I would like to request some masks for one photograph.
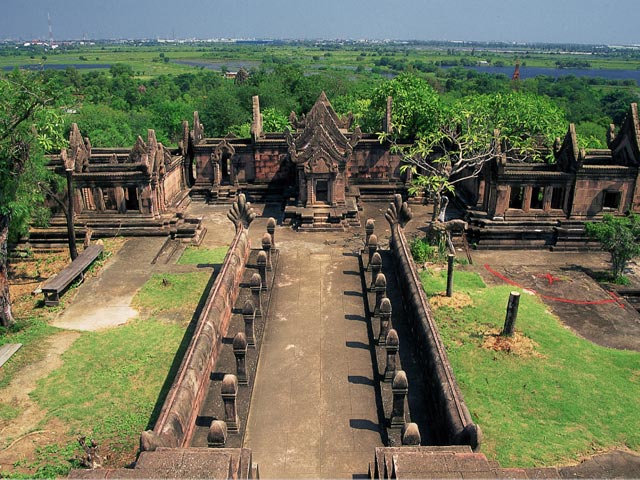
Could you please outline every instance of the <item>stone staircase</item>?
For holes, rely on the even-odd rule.
[[[509,468],[501,468],[497,462],[490,461],[481,453],[474,453],[469,446],[455,446],[424,446],[382,447],[376,448],[374,462],[369,467],[369,478],[376,479],[459,478],[561,478],[556,468],[529,469]]]
[[[160,448],[155,451],[147,451],[141,453],[136,463],[135,468],[82,470],[72,470],[68,478],[79,479],[136,478],[159,479],[163,478],[186,479],[198,478],[219,479],[259,479],[258,467],[252,463],[252,457],[251,450],[242,448],[188,448],[184,449],[172,448]]]

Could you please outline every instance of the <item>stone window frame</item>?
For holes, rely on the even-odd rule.
[[[618,190],[610,189],[604,189],[601,193],[602,204],[601,210],[607,212],[619,212],[621,208],[622,204],[622,191]],[[612,204],[607,205],[607,200],[615,197],[615,202],[616,206],[611,206]]]

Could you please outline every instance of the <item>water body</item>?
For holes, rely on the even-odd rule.
[[[23,65],[9,66],[3,67],[3,71],[11,71],[15,68],[26,70],[38,71],[43,70],[64,70],[70,67],[75,68],[79,70],[86,69],[110,69],[112,64],[97,64],[81,63],[79,64],[35,64]]]
[[[229,71],[237,71],[241,68],[248,70],[261,64],[259,61],[230,61],[226,62],[222,61],[213,61],[209,62],[205,61],[181,60],[172,60],[172,63],[196,67],[200,67],[211,70],[220,71],[223,66]]]
[[[572,75],[578,77],[582,77],[603,78],[609,80],[633,80],[640,86],[640,69],[633,70],[611,69],[566,69],[520,66],[520,75],[521,79],[534,78],[537,76],[549,76],[555,78]],[[471,69],[481,73],[494,74],[503,74],[509,77],[513,76],[514,66],[499,67],[495,66],[471,66],[462,68]],[[444,67],[448,69],[453,67]]]

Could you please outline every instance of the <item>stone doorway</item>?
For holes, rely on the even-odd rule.
[[[315,203],[323,205],[329,205],[330,201],[329,200],[329,180],[325,179],[317,179],[315,185]]]
[[[125,190],[126,194],[125,201],[125,206],[127,211],[134,210],[136,211],[139,210],[139,204],[138,200],[137,187],[129,187]]]

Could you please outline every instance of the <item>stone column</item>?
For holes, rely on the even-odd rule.
[[[226,443],[227,437],[227,425],[224,421],[218,420],[212,420],[209,431],[207,437],[207,443],[210,448],[217,448],[224,447]]]
[[[261,280],[262,286],[262,290],[267,290],[267,262],[268,264],[267,254],[264,250],[258,251],[257,260],[257,264],[258,270]]]
[[[375,234],[371,234],[369,238],[368,245],[368,255],[367,270],[370,271],[371,269],[371,264],[372,258],[374,254],[378,249],[378,240],[376,235]]]
[[[255,317],[262,317],[262,312],[261,289],[262,289],[260,276],[258,273],[254,273],[250,280],[250,287],[252,295],[252,299],[255,310]]]
[[[267,258],[267,270],[270,271],[272,270],[272,265],[271,252],[272,246],[271,241],[271,237],[269,233],[265,233],[262,238],[262,247],[265,252],[266,252]]]
[[[387,298],[382,298],[380,306],[380,328],[378,338],[378,345],[386,345],[386,337],[389,332],[392,309],[390,300]]]
[[[247,340],[245,334],[239,331],[233,338],[233,351],[236,362],[237,379],[239,385],[248,385],[248,379],[246,367]]]
[[[237,408],[236,401],[238,389],[238,381],[235,375],[231,374],[226,374],[223,378],[221,389],[221,394],[224,405],[225,422],[226,422],[229,432],[235,433],[239,432],[240,421],[237,412]]]
[[[247,345],[255,348],[255,335],[254,331],[255,311],[255,306],[251,300],[247,300],[244,304],[242,312],[244,323],[245,336],[247,341]]]
[[[385,339],[386,361],[386,365],[384,375],[384,381],[387,382],[392,380],[395,376],[397,367],[396,358],[399,348],[399,339],[395,329],[390,329]]]
[[[382,270],[382,261],[381,256],[379,252],[375,252],[372,257],[371,262],[371,283],[369,287],[369,291],[373,291],[375,286],[375,281],[377,276]]]
[[[402,429],[402,445],[411,446],[420,446],[421,442],[421,438],[419,430],[417,424],[411,422],[404,425]]]
[[[378,316],[379,312],[380,306],[382,299],[387,297],[386,293],[386,289],[387,285],[386,277],[383,273],[379,273],[376,278],[374,286],[374,291],[376,295],[375,304],[373,312],[373,316]]]
[[[403,370],[399,370],[394,377],[392,382],[393,404],[390,422],[391,428],[400,428],[404,426],[405,422],[405,401],[408,391],[408,383],[406,375]]]
[[[267,221],[267,227],[266,225],[267,232],[271,237],[271,245],[272,249],[276,250],[275,233],[275,229],[277,224],[275,219],[271,216]]]

